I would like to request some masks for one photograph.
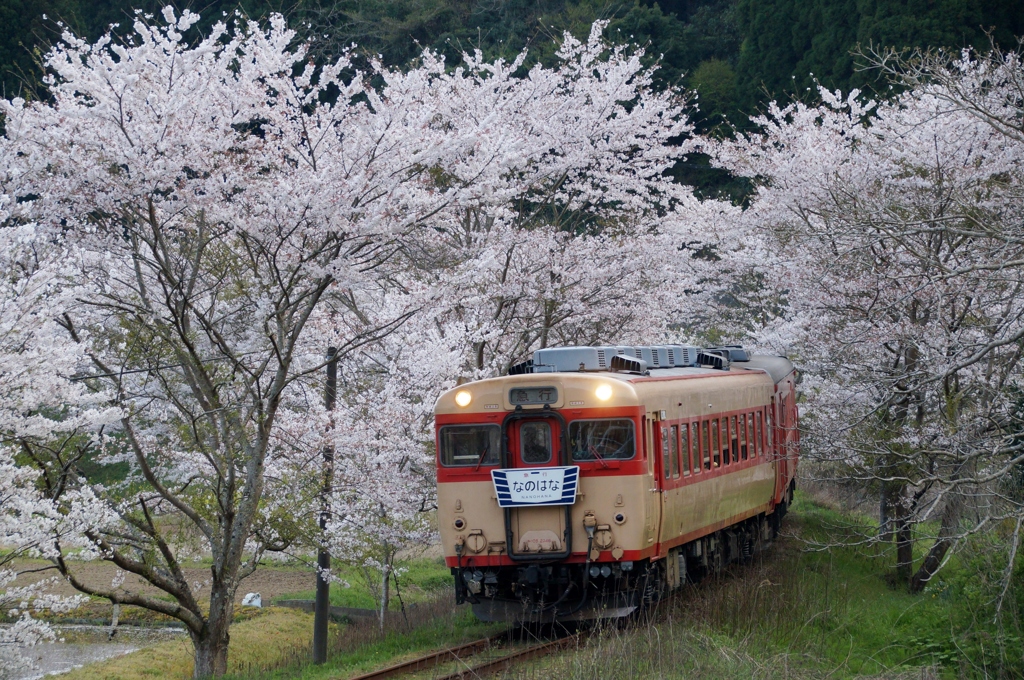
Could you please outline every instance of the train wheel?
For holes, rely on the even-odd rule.
[[[660,563],[649,563],[641,582],[641,603],[643,607],[648,607],[662,599],[668,590],[667,579],[665,570]]]
[[[758,553],[763,551],[770,547],[774,534],[772,529],[771,522],[768,516],[761,516],[758,521],[756,527],[756,538],[754,552]]]
[[[724,538],[721,532],[716,532],[716,549],[709,554],[709,570],[712,574],[717,576],[721,573],[726,562],[725,557],[725,547]]]
[[[699,557],[686,560],[686,582],[690,584],[697,584],[701,582],[706,575],[706,571],[704,567],[700,565]]]

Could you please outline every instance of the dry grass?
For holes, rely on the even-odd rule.
[[[412,657],[429,650],[441,649],[496,633],[502,626],[495,624],[486,624],[476,621],[465,607],[456,607],[451,591],[436,594],[431,600],[407,608],[406,613],[392,612],[382,631],[376,620],[363,619],[339,629],[338,634],[330,638],[328,663],[322,666],[314,666],[309,663],[309,645],[296,649],[290,658],[283,658],[279,663],[253,667],[245,674],[238,676],[247,680],[292,680],[300,678],[307,680],[333,679],[350,677]]]
[[[231,629],[231,641],[228,666],[230,672],[243,672],[254,667],[275,667],[289,660],[293,656],[295,648],[308,648],[312,635],[313,616],[297,610],[273,607],[265,609],[263,615],[234,624]],[[193,670],[193,654],[191,642],[186,634],[178,639],[158,644],[127,655],[83,667],[61,677],[70,680],[133,680],[155,678],[190,678]]]

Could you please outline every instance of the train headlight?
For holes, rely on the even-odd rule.
[[[597,387],[595,394],[598,399],[602,401],[606,401],[610,399],[612,395],[612,386],[607,384],[603,384]]]
[[[461,407],[465,407],[469,405],[472,400],[472,396],[470,392],[466,390],[461,390],[456,393],[455,398],[457,405]]]

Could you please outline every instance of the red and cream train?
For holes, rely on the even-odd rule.
[[[773,537],[792,497],[798,453],[795,367],[784,357],[750,355],[738,346],[703,349],[679,345],[648,347],[571,347],[536,350],[531,361],[515,366],[507,376],[464,384],[439,396],[436,406],[438,517],[446,561],[455,576],[457,602],[471,602],[476,615],[484,620],[544,621],[623,616],[685,583],[750,555]]]

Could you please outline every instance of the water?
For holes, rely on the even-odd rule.
[[[126,654],[169,639],[174,639],[185,634],[184,628],[142,628],[127,626],[120,626],[113,641],[107,641],[110,626],[68,625],[55,627],[59,639],[63,638],[64,642],[45,643],[21,652],[34,660],[37,668],[12,676],[12,680],[35,680],[44,676],[67,672],[83,665]]]

